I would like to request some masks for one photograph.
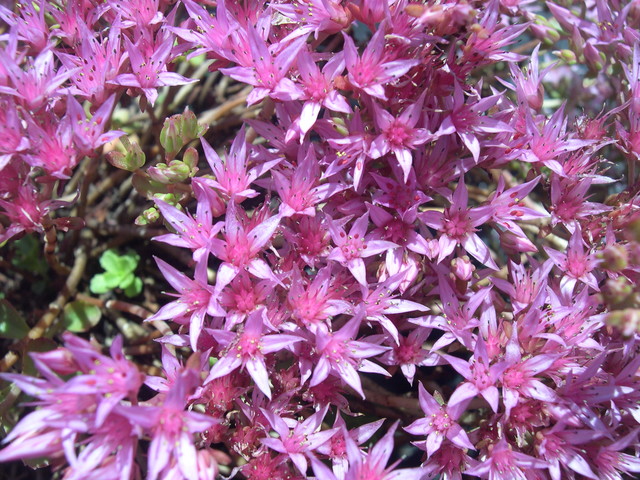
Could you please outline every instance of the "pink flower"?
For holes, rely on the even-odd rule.
[[[383,109],[375,102],[373,102],[374,120],[380,133],[372,142],[369,151],[372,158],[379,158],[390,152],[394,153],[404,173],[404,181],[407,181],[412,165],[412,150],[435,138],[426,128],[415,128],[421,118],[424,95],[423,93],[418,100],[412,103],[397,117]]]
[[[485,342],[481,335],[477,337],[473,356],[468,362],[457,357],[446,355],[443,356],[448,363],[467,380],[459,385],[449,399],[449,405],[453,406],[465,402],[479,394],[484,398],[491,407],[494,412],[498,413],[499,397],[499,392],[496,385],[499,377],[508,366],[504,361],[491,366]]]
[[[347,235],[342,227],[342,225],[328,217],[329,230],[333,241],[336,245],[330,253],[327,259],[335,261],[348,268],[358,282],[363,285],[367,285],[366,278],[366,272],[364,259],[379,254],[387,249],[396,247],[395,243],[377,239],[375,234],[366,235],[367,228],[369,222],[367,213],[356,220]]]
[[[271,449],[287,455],[298,469],[302,475],[306,475],[308,465],[307,456],[321,445],[326,442],[338,432],[338,427],[327,430],[320,430],[323,420],[328,410],[327,406],[300,422],[289,418],[284,419],[264,409],[260,409],[279,436],[275,438],[268,437],[261,439],[262,443]]]
[[[347,451],[349,462],[349,468],[344,476],[344,480],[420,480],[425,473],[422,468],[400,469],[393,470],[397,462],[385,468],[393,451],[393,437],[398,425],[397,421],[378,442],[370,450],[365,457],[353,439],[346,437]],[[314,472],[318,480],[337,480],[336,476],[323,464],[316,460],[312,462]]]
[[[260,101],[267,96],[283,101],[288,101],[299,98],[301,93],[299,88],[287,75],[298,54],[306,42],[306,37],[301,37],[294,40],[283,48],[280,44],[271,45],[271,50],[253,27],[247,27],[246,38],[242,39],[246,46],[245,49],[252,53],[245,58],[236,58],[242,66],[221,69],[221,72],[240,82],[255,86],[247,98],[247,102],[250,106]]]
[[[318,204],[323,202],[333,195],[347,188],[346,185],[330,182],[319,184],[320,176],[318,163],[313,147],[300,148],[297,167],[293,172],[289,173],[289,178],[279,171],[272,171],[273,180],[279,196],[282,201],[279,211],[281,216],[286,217],[297,215],[307,215],[314,216]]]
[[[281,219],[279,215],[273,216],[265,219],[252,228],[242,224],[237,215],[239,209],[232,198],[227,207],[227,211],[224,223],[224,240],[216,238],[211,238],[208,247],[211,253],[223,261],[218,270],[216,282],[216,290],[220,291],[234,279],[241,269],[246,269],[253,275],[259,278],[272,280],[276,283],[281,283],[279,279],[275,276],[270,267],[259,255],[270,240],[278,227]]]
[[[305,50],[300,52],[297,58],[297,64],[300,75],[299,81],[304,89],[300,98],[304,103],[300,117],[301,142],[306,133],[312,128],[322,107],[341,113],[351,113],[351,109],[345,98],[337,91],[333,83],[335,77],[341,73],[345,67],[343,54],[335,54],[324,66],[321,70],[313,60],[312,56]],[[277,7],[286,7],[282,5]]]
[[[246,168],[251,156],[247,148],[245,129],[243,127],[234,139],[228,154],[223,162],[215,151],[205,139],[201,139],[205,156],[215,178],[202,177],[202,182],[221,192],[229,198],[233,198],[237,204],[248,198],[253,198],[259,194],[250,186],[254,181],[279,163],[282,159],[269,160],[261,163],[250,169]]]
[[[162,307],[157,313],[144,321],[165,320],[171,320],[189,325],[189,333],[191,348],[196,352],[199,337],[205,322],[206,315],[213,316],[224,316],[225,312],[218,303],[214,288],[208,285],[206,272],[207,266],[205,261],[196,262],[195,280],[192,280],[159,258],[153,257],[165,278],[178,293],[171,295],[179,298]]]
[[[133,73],[122,73],[107,83],[141,89],[149,103],[153,106],[158,96],[157,88],[166,86],[184,85],[198,81],[190,79],[176,73],[167,71],[167,65],[173,44],[173,37],[169,37],[156,46],[150,55],[146,55],[142,52],[140,43],[133,44],[127,37],[123,37]]]
[[[543,247],[555,265],[559,268],[563,275],[560,285],[563,292],[567,293],[572,292],[578,280],[596,291],[599,291],[598,282],[596,278],[592,272],[595,267],[597,262],[595,254],[591,254],[585,253],[585,244],[582,238],[582,234],[581,230],[578,226],[570,238],[568,248],[565,254],[548,247]]]
[[[445,438],[458,447],[468,449],[475,450],[474,446],[470,441],[465,431],[455,422],[464,411],[463,405],[447,406],[443,405],[434,399],[425,389],[422,383],[419,383],[419,397],[420,405],[425,414],[425,418],[417,420],[404,429],[409,433],[413,435],[427,435],[426,441],[416,444],[425,448],[428,457],[431,457],[442,445]]]
[[[469,475],[473,475],[491,480],[523,480],[528,477],[524,474],[532,469],[542,469],[547,467],[547,462],[514,450],[503,436],[496,444],[491,446],[488,453],[483,456],[481,461],[477,465],[463,472]]]
[[[320,330],[316,330],[316,349],[318,356],[310,383],[311,388],[323,381],[331,374],[338,377],[344,382],[365,398],[357,371],[364,371],[389,375],[384,369],[365,359],[385,352],[389,348],[362,339],[358,341],[354,340],[358,332],[362,319],[362,310],[335,333],[324,332]]]
[[[132,406],[119,408],[118,412],[128,418],[133,423],[141,426],[151,432],[151,441],[149,447],[147,463],[148,467],[147,479],[151,480],[179,474],[189,479],[196,479],[198,470],[197,452],[194,443],[193,434],[204,431],[219,421],[209,415],[186,410],[186,401],[189,394],[199,382],[196,374],[192,371],[187,371],[174,382],[164,398],[160,406]]]
[[[476,233],[477,227],[488,221],[493,213],[493,207],[489,206],[468,208],[468,193],[464,181],[464,177],[461,176],[452,198],[452,205],[442,213],[434,211],[426,211],[417,216],[428,226],[437,230],[440,234],[438,241],[440,249],[438,257],[438,263],[442,262],[446,257],[452,253],[457,245],[461,245],[470,255],[480,262],[493,269],[498,270],[497,265],[491,256],[489,249]]]
[[[443,121],[435,135],[438,136],[456,133],[472,154],[474,161],[478,164],[480,157],[480,142],[475,134],[488,133],[496,133],[513,131],[512,127],[501,121],[482,114],[501,100],[498,94],[472,101],[465,102],[465,92],[457,81],[454,84],[454,92],[452,97],[445,98],[445,104],[450,113]]]
[[[382,22],[367,45],[361,56],[359,56],[355,45],[351,38],[343,32],[344,42],[344,51],[346,67],[348,71],[348,78],[351,84],[369,95],[383,100],[387,100],[384,86],[408,72],[410,68],[419,63],[417,59],[409,59],[391,60],[386,57],[388,51],[385,47],[385,33],[386,25]]]
[[[154,200],[165,220],[169,223],[176,233],[165,234],[152,238],[157,241],[184,248],[192,249],[194,261],[199,262],[206,260],[211,239],[222,229],[223,224],[219,222],[214,225],[212,223],[212,215],[213,207],[210,202],[210,198],[205,191],[207,187],[198,182],[193,182],[192,185],[198,201],[195,217],[181,211],[177,208],[159,199]]]
[[[295,343],[304,340],[298,336],[282,334],[264,334],[265,323],[267,319],[265,309],[259,309],[249,315],[243,329],[237,333],[221,330],[208,330],[225,349],[223,353],[211,369],[205,383],[209,383],[213,380],[227,375],[239,368],[246,369],[264,395],[271,399],[271,389],[269,385],[269,374],[266,367],[264,355],[284,349]]]

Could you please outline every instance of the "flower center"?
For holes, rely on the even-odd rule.
[[[475,230],[471,224],[471,222],[466,210],[446,210],[444,214],[444,219],[443,232],[448,236],[455,240],[459,241],[463,239],[463,237]]]
[[[360,257],[362,250],[367,248],[366,242],[365,244],[358,234],[353,235],[348,237],[346,242],[340,247],[343,254],[347,261]]]

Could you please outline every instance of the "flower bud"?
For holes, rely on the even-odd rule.
[[[530,252],[534,253],[538,251],[538,248],[526,237],[519,236],[507,230],[499,232],[500,243],[506,254],[511,256],[523,253]]]
[[[160,217],[160,214],[156,207],[150,207],[142,212],[142,214],[137,217],[134,223],[139,226],[143,226],[147,225],[152,224],[158,221]]]
[[[190,171],[190,176],[194,176],[198,170],[197,164],[198,166],[199,156],[197,151],[194,147],[189,147],[185,152],[183,156],[183,163],[189,167]]]
[[[132,184],[138,193],[150,199],[159,194],[168,192],[166,185],[153,179],[145,172],[141,170],[136,170],[132,178]]]
[[[584,57],[586,62],[589,67],[595,71],[601,71],[603,68],[607,58],[599,50],[595,48],[591,42],[587,42],[584,48]]]
[[[534,23],[529,27],[535,37],[543,42],[547,46],[553,45],[560,40],[561,37],[557,30],[556,30],[550,26],[543,23]]]
[[[629,254],[624,245],[616,244],[614,245],[610,245],[598,254],[598,258],[602,260],[602,267],[612,272],[619,272],[628,267]]]
[[[565,63],[569,65],[573,65],[577,63],[577,59],[576,54],[572,51],[568,49],[564,49],[562,50],[552,52],[556,55],[565,62]]]
[[[453,259],[451,262],[452,271],[457,278],[463,281],[468,281],[472,278],[473,273],[476,269],[474,265],[471,262],[468,256],[465,256]]]
[[[172,184],[184,182],[189,177],[191,170],[184,162],[177,160],[172,160],[168,165],[164,163],[159,163],[155,166],[148,169],[147,172],[151,179],[164,184]]]
[[[180,150],[184,144],[183,143],[178,124],[178,116],[176,115],[166,119],[160,134],[160,142],[166,153],[167,158],[174,158],[175,156]]]
[[[610,306],[619,306],[617,307],[627,306],[632,300],[632,296],[634,289],[632,284],[623,276],[620,276],[614,279],[612,278],[607,280],[602,288],[602,295],[605,302]]]
[[[629,337],[640,331],[640,309],[625,309],[612,312],[606,316],[606,320],[607,324],[621,330],[622,336]]]
[[[125,136],[121,137],[121,141],[125,148],[125,153],[119,152],[114,150],[106,154],[107,161],[114,167],[132,172],[142,167],[146,160],[146,156],[140,147],[136,142],[132,142]]]

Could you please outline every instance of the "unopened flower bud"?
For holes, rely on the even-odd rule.
[[[146,156],[140,147],[136,142],[132,142],[125,136],[121,137],[121,141],[125,149],[125,153],[119,152],[114,150],[106,154],[107,161],[114,167],[132,172],[142,167],[146,160]]]
[[[604,64],[606,61],[606,57],[603,58],[603,54],[599,50],[595,48],[591,42],[587,42],[584,48],[584,56],[585,60],[589,67],[595,71],[599,71],[603,69]]]
[[[468,256],[462,256],[464,257],[455,258],[451,262],[452,271],[457,278],[463,281],[468,281],[472,278],[473,273],[476,269],[474,265],[471,262]]]
[[[606,316],[606,320],[607,324],[621,330],[622,336],[629,337],[640,331],[640,309],[625,309],[612,312]]]
[[[139,226],[143,226],[147,225],[152,224],[159,220],[160,214],[156,207],[151,207],[141,212],[143,213],[136,218],[134,223]]]
[[[556,55],[566,63],[570,65],[573,65],[577,63],[577,59],[576,54],[572,51],[567,49],[563,49],[563,50],[552,52]]]
[[[628,306],[632,294],[634,289],[632,284],[623,276],[618,276],[620,277],[608,279],[603,286],[601,291],[604,301],[610,306],[616,306],[620,307],[624,306]]]
[[[189,177],[191,170],[184,162],[177,160],[173,160],[168,165],[164,163],[159,163],[155,166],[148,169],[147,172],[152,179],[163,184],[172,184],[184,182]]]
[[[160,142],[166,153],[167,158],[173,158],[179,151],[183,145],[178,124],[178,116],[176,115],[166,119],[160,134]]]
[[[557,30],[545,24],[537,22],[538,23],[533,23],[530,27],[531,31],[536,38],[542,41],[545,45],[549,46],[553,45],[560,40],[561,37]]]
[[[618,272],[628,267],[629,254],[624,245],[616,244],[614,245],[610,245],[598,254],[598,258],[602,260],[601,267],[613,272]]]
[[[509,255],[513,256],[522,253],[530,252],[534,253],[538,251],[538,249],[528,238],[517,235],[509,231],[502,231],[499,233],[500,243],[505,252]]]
[[[185,152],[183,156],[183,163],[189,167],[190,171],[190,176],[194,176],[198,169],[197,164],[198,166],[199,156],[197,151],[194,147],[189,147]]]
[[[149,199],[150,199],[159,194],[166,193],[167,189],[166,185],[153,179],[145,172],[141,170],[136,170],[132,178],[132,183],[137,192]]]

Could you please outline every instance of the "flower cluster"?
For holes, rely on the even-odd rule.
[[[147,321],[172,321],[175,332],[162,337],[164,378],[144,376],[121,354],[121,339],[115,340],[109,357],[78,337],[64,336],[66,347],[32,356],[44,379],[4,374],[35,399],[39,408],[25,417],[8,436],[0,461],[45,456],[55,459],[65,478],[164,478],[213,479],[223,470],[250,480],[283,479],[354,480],[497,478],[511,479],[618,478],[640,472],[640,293],[640,219],[635,165],[640,157],[640,9],[636,1],[596,0],[587,2],[338,0],[211,2],[150,0],[91,2],[71,1],[23,5],[18,16],[0,6],[9,31],[0,38],[0,111],[7,134],[0,142],[0,207],[9,224],[0,241],[24,232],[45,232],[62,201],[54,198],[82,158],[123,133],[107,128],[117,99],[137,96],[143,110],[159,102],[158,88],[193,82],[171,70],[172,58],[206,56],[216,74],[249,87],[247,106],[259,105],[262,114],[247,120],[227,148],[199,139],[203,161],[182,178],[165,180],[189,193],[179,201],[160,195],[151,198],[168,231],[154,240],[186,251],[194,273],[156,257],[173,297]],[[420,461],[399,465],[394,436],[422,450]],[[409,395],[396,394],[389,377],[408,385]],[[550,87],[570,92],[564,101],[551,97]],[[374,438],[384,419],[398,420]],[[364,424],[356,418],[362,412],[378,421]],[[141,394],[143,381],[156,395]],[[90,102],[90,116],[78,101]]]

